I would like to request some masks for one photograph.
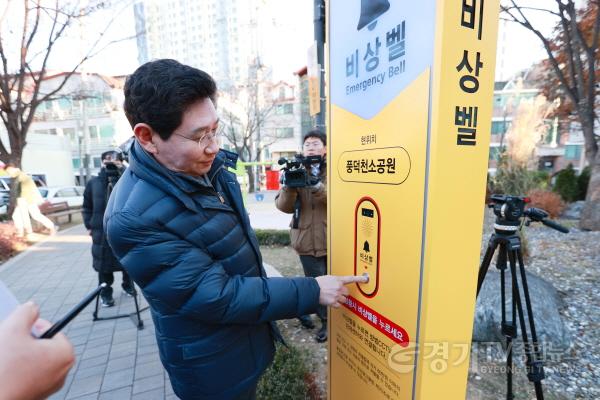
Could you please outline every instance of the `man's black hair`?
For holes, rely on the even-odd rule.
[[[321,131],[317,129],[314,129],[305,134],[303,139],[303,143],[309,138],[316,138],[320,140],[323,144],[325,147],[327,143],[326,140],[326,135]]]
[[[210,98],[215,104],[217,88],[216,84],[212,77],[204,71],[182,64],[175,60],[169,59],[160,59],[143,64],[131,75],[127,78],[124,88],[124,111],[132,127],[139,123],[145,123],[152,127],[160,136],[163,140],[167,140],[175,129],[182,123],[183,114],[191,104],[203,99]]]

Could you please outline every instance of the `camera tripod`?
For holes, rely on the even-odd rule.
[[[541,222],[545,225],[567,234],[569,230],[545,218],[549,215],[544,210],[533,208],[524,211],[524,205],[529,199],[503,196],[491,196],[497,202],[496,206],[490,204],[497,216],[496,222],[485,254],[479,270],[477,289],[478,296],[494,254],[499,249],[496,266],[500,273],[501,311],[501,331],[506,341],[507,356],[506,361],[507,389],[506,400],[513,400],[513,341],[517,336],[517,323],[514,319],[518,318],[526,359],[526,368],[528,380],[533,383],[537,400],[544,400],[541,382],[544,378],[544,372],[540,346],[536,332],[533,313],[521,247],[521,239],[519,234],[522,224],[521,220],[523,216],[528,217],[527,226],[531,222]],[[510,320],[507,319],[506,294],[506,276],[507,268],[509,268],[511,287],[511,309]],[[527,311],[527,322],[524,313],[524,305]],[[521,289],[518,275],[520,275]]]
[[[140,330],[144,328],[144,324],[141,318],[140,313],[149,307],[145,307],[140,309],[138,299],[138,293],[133,283],[134,291],[133,297],[135,306],[135,312],[132,313],[120,314],[104,317],[99,317],[99,301],[101,294],[100,292],[97,293],[95,301],[95,309],[93,313],[93,321],[106,320],[116,319],[123,318],[130,318],[135,325]]]
[[[138,299],[138,291],[136,290],[135,283],[132,282],[133,293],[132,295],[135,307],[135,312],[123,314],[118,314],[105,317],[99,317],[99,305],[101,292],[98,292],[95,302],[95,309],[93,313],[93,321],[117,319],[122,318],[130,318],[139,330],[144,329],[144,324],[139,313],[148,309],[148,306],[140,309]],[[117,166],[112,162],[107,162],[105,165],[107,178],[107,182],[105,204],[108,204],[110,196],[114,187],[117,183],[121,175],[121,172]],[[106,234],[104,234],[102,240],[102,246],[108,247],[109,245],[106,238]]]

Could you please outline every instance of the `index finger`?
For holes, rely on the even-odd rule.
[[[354,283],[367,283],[369,279],[368,276],[339,276],[338,278],[344,285]]]

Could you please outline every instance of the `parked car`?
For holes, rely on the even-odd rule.
[[[5,214],[7,211],[8,205],[10,198],[10,187],[12,178],[8,176],[0,176],[0,214]],[[46,185],[43,176],[39,175],[32,175],[33,180],[38,188]]]
[[[12,179],[10,176],[0,176],[0,190],[10,190],[10,187]],[[46,184],[43,176],[38,174],[33,174],[35,175],[30,175],[34,181],[35,185],[39,187],[46,186]]]
[[[83,200],[84,186],[58,186],[56,187],[39,187],[38,189],[45,200],[53,204],[63,202],[67,202],[70,208],[80,208],[83,204]]]
[[[7,190],[0,189],[0,215],[2,214],[6,214],[8,207],[9,200],[10,196],[10,192],[11,191]]]

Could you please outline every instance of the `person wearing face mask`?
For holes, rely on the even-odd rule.
[[[110,194],[117,182],[123,171],[123,160],[121,152],[112,150],[101,154],[102,166],[98,176],[94,177],[87,183],[84,193],[84,200],[82,210],[84,224],[92,239],[93,268],[97,271],[99,284],[106,282],[107,286],[100,292],[101,306],[106,307],[111,307],[115,304],[112,285],[114,281],[114,272],[122,272],[122,288],[129,297],[135,295],[135,290],[131,279],[114,255],[106,239],[103,228],[103,217]]]
[[[320,156],[322,161],[318,163],[311,163],[306,167],[310,182],[315,184],[297,188],[291,188],[284,185],[280,190],[275,199],[276,208],[286,213],[295,213],[292,221],[290,234],[292,246],[298,254],[306,277],[317,277],[327,274],[327,192],[326,188],[327,178],[325,165],[326,147],[326,135],[318,130],[313,130],[304,135],[303,146],[303,157]],[[327,308],[321,305],[317,310],[317,314],[321,321],[321,327],[314,338],[319,342],[325,342],[327,338]],[[300,318],[303,325],[309,328],[313,325],[309,315],[305,315]]]

